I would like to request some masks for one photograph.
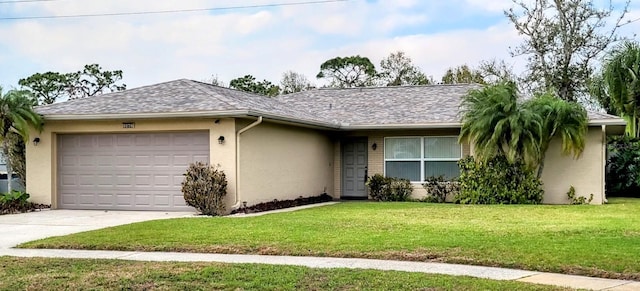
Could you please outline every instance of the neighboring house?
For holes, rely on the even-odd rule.
[[[220,165],[228,179],[228,208],[268,201],[318,195],[325,192],[336,198],[366,198],[365,177],[378,173],[407,178],[415,182],[415,197],[426,195],[420,184],[429,175],[457,176],[459,172],[456,161],[474,151],[469,144],[456,142],[461,127],[458,108],[462,96],[478,85],[449,85],[332,89],[320,89],[271,98],[188,80],[178,80],[104,95],[38,107],[37,111],[45,117],[44,131],[32,134],[41,142],[27,144],[27,190],[36,202],[67,209],[187,210],[179,187],[189,162],[202,161]],[[604,200],[605,138],[607,134],[624,132],[624,121],[612,115],[591,113],[584,156],[577,160],[560,155],[559,144],[554,141],[548,154],[544,173],[545,203],[568,203],[566,193],[572,184],[579,195],[595,194],[593,203],[601,204]]]
[[[0,152],[0,193],[4,193],[8,192],[8,177],[6,161],[4,154]],[[24,187],[23,183],[20,178],[19,179],[15,173],[13,173],[12,178],[12,190],[24,191]]]

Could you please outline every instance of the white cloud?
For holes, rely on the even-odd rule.
[[[496,13],[501,13],[505,10],[508,9],[514,5],[513,1],[509,0],[493,0],[489,1],[483,0],[463,0],[464,3],[473,9],[477,9],[489,12]]]
[[[207,12],[130,16],[0,22],[0,83],[8,86],[15,85],[20,78],[48,70],[66,72],[78,70],[85,64],[98,63],[108,70],[123,69],[126,84],[132,87],[180,78],[202,80],[215,74],[227,83],[233,78],[248,74],[277,83],[284,71],[291,70],[303,73],[313,81],[321,63],[336,56],[359,55],[368,56],[377,66],[382,58],[395,51],[404,51],[428,74],[438,78],[448,67],[463,64],[476,65],[479,61],[496,58],[510,60],[518,70],[524,66],[508,57],[508,46],[517,44],[521,39],[502,15],[501,9],[477,0],[458,0],[459,11],[438,1],[422,1],[412,0],[368,2],[361,0],[328,4]],[[144,1],[112,0],[108,1],[61,1],[12,6],[15,15],[36,14],[66,15],[75,13],[140,11],[211,7],[211,1],[199,0],[172,1],[168,0]],[[435,20],[457,15],[460,10],[465,10],[465,17],[473,17],[473,13],[496,15],[500,19],[491,25],[484,23],[453,29],[443,26]],[[238,1],[215,1],[217,7],[239,6]],[[241,2],[246,5],[275,2],[262,0]],[[480,6],[484,8],[477,12],[470,8]],[[635,24],[628,27],[638,30]]]

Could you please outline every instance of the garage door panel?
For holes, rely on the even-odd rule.
[[[147,147],[151,145],[152,145],[152,141],[153,137],[149,135],[136,135],[134,139],[134,146],[137,147]]]
[[[171,156],[167,154],[155,154],[153,158],[154,162],[154,166],[159,167],[170,167],[171,165]]]
[[[113,204],[114,199],[114,195],[112,194],[102,193],[98,193],[96,198],[97,198],[96,202],[98,206],[106,206],[111,207]]]
[[[150,167],[153,165],[152,158],[150,155],[144,154],[135,154],[133,157],[134,162],[137,167]]]
[[[205,160],[208,159],[208,155],[200,155],[194,154],[192,157],[192,162]]]
[[[147,194],[139,194],[135,196],[135,205],[143,207],[145,206],[149,207],[153,205],[151,202],[152,198],[151,199],[151,195]]]
[[[130,147],[133,143],[134,139],[134,135],[128,134],[123,134],[119,135],[116,135],[115,137],[116,143],[118,147]]]
[[[131,194],[117,194],[116,197],[116,206],[121,206],[132,207],[132,201],[133,195]]]
[[[94,193],[86,193],[86,192],[78,195],[77,199],[76,199],[78,204],[81,205],[94,205],[96,202],[96,198]]]
[[[189,163],[196,161],[209,162],[209,132],[184,132],[178,133],[98,134],[94,135],[59,135],[58,185],[59,207],[70,209],[156,210],[188,210],[181,193],[181,184],[184,178],[183,174]]]
[[[77,160],[76,158],[77,163],[76,165],[72,164],[69,164],[69,166],[94,166],[96,165],[96,161],[93,156],[88,155],[84,154],[85,155],[81,155],[77,156]]]

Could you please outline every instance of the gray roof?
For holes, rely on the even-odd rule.
[[[233,117],[258,116],[278,120],[335,129],[352,129],[402,127],[422,128],[427,127],[450,127],[459,126],[460,119],[459,112],[460,98],[472,89],[480,88],[480,85],[470,84],[414,86],[380,87],[335,89],[318,89],[270,98],[259,95],[185,79],[173,81],[112,93],[36,107],[36,111],[49,119],[86,119],[185,116],[228,116]],[[595,112],[589,112],[589,119],[604,122],[619,121],[619,117]]]
[[[613,115],[608,114],[600,112],[593,111],[589,111],[587,112],[589,120],[609,120],[620,119],[620,117]]]
[[[47,118],[53,118],[62,116],[66,119],[81,119],[85,117],[96,116],[107,117],[152,115],[156,114],[199,113],[223,114],[236,116],[241,115],[267,115],[292,119],[302,122],[331,126],[326,120],[318,117],[306,111],[297,109],[274,98],[259,95],[185,79],[178,80],[85,98],[76,99],[50,105],[38,106],[35,110]]]
[[[333,122],[347,126],[406,125],[425,125],[458,123],[460,119],[458,115],[461,97],[472,89],[480,88],[480,85],[472,84],[459,84],[455,85],[403,86],[389,87],[348,88],[344,89],[321,89],[280,96],[277,98],[298,108],[304,108],[320,116],[324,116]]]

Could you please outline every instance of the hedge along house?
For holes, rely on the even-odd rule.
[[[442,175],[453,177],[458,176],[457,160],[473,153],[472,146],[456,142],[460,127],[458,108],[461,96],[478,85],[447,85],[314,90],[271,98],[188,80],[177,80],[113,93],[38,107],[37,111],[45,117],[44,131],[31,134],[40,141],[27,144],[27,189],[35,202],[51,204],[53,208],[69,209],[140,210],[188,210],[180,190],[184,172],[190,162],[202,161],[217,165],[227,174],[229,209],[269,201],[311,196],[327,193],[335,198],[366,198],[365,178],[376,173],[407,178],[415,182],[415,197],[426,195],[420,184],[425,177]],[[614,116],[590,113],[587,146],[581,159],[560,156],[559,144],[554,143],[548,153],[543,180],[545,184],[544,203],[568,203],[566,192],[572,184],[580,195],[594,194],[594,203],[602,203],[604,198],[605,135],[624,130],[624,121]]]

